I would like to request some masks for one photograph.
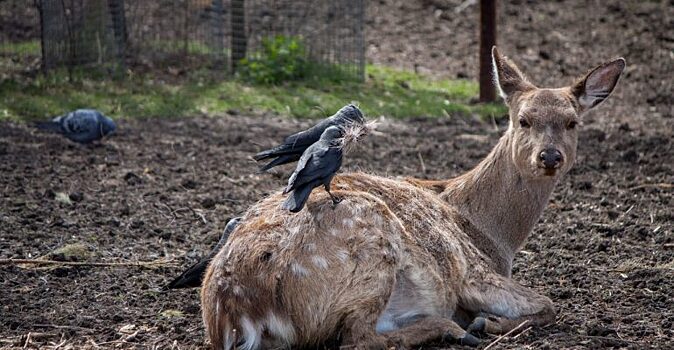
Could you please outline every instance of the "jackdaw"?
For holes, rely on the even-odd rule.
[[[242,218],[237,217],[232,219],[228,222],[220,239],[214,249],[209,254],[193,265],[167,285],[164,289],[174,289],[187,288],[200,287],[206,270],[211,260],[227,242],[228,238],[237,226]]]
[[[274,158],[272,161],[260,167],[260,171],[264,172],[276,166],[292,162],[299,160],[303,153],[308,147],[317,142],[325,130],[331,126],[338,126],[345,127],[351,124],[364,124],[365,120],[361,111],[356,106],[349,104],[340,109],[337,113],[330,117],[323,120],[309,129],[300,132],[287,137],[282,144],[256,154],[253,158],[257,161]]]
[[[47,122],[40,122],[35,125],[38,129],[50,131],[62,134],[69,139],[75,142],[86,144],[100,139],[112,133],[116,130],[116,126],[113,120],[105,116],[98,111],[89,109],[78,109],[63,116],[59,116]]]
[[[307,148],[302,155],[295,170],[289,179],[287,187],[284,189],[283,194],[291,193],[282,205],[282,208],[294,212],[298,212],[302,209],[312,190],[322,184],[335,205],[341,201],[330,192],[330,183],[335,174],[341,166],[343,153],[343,136],[344,131],[341,127],[335,126],[329,126],[322,134],[319,140]]]

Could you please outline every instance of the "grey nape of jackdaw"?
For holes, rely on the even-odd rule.
[[[78,109],[63,116],[59,116],[47,122],[40,122],[35,125],[39,129],[58,133],[75,142],[87,144],[100,139],[112,133],[116,130],[116,126],[113,120],[105,116],[101,112],[91,109]]]
[[[329,126],[322,134],[319,140],[307,148],[302,155],[295,170],[289,179],[288,184],[282,193],[286,194],[292,191],[281,207],[292,212],[297,212],[301,211],[312,190],[322,184],[336,206],[341,200],[330,193],[330,183],[332,179],[341,166],[343,154],[343,145],[344,129],[336,126]]]
[[[296,133],[285,138],[282,144],[256,154],[253,158],[257,161],[274,158],[272,161],[260,167],[260,171],[264,172],[276,166],[288,163],[294,162],[300,159],[303,153],[308,147],[317,142],[325,130],[331,126],[340,126],[345,127],[351,124],[365,124],[365,119],[361,111],[354,104],[349,104],[340,109],[336,114],[323,120],[309,129]]]
[[[200,287],[208,265],[212,259],[226,243],[230,235],[240,222],[241,218],[237,217],[231,219],[227,224],[221,237],[217,244],[209,254],[193,265],[167,285],[164,289],[175,289]]]

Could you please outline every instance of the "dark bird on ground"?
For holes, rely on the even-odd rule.
[[[264,172],[276,166],[292,162],[299,160],[302,155],[307,148],[319,140],[324,131],[331,126],[347,127],[351,124],[364,124],[365,120],[362,113],[356,106],[349,104],[340,109],[337,113],[330,117],[325,119],[308,129],[292,135],[285,138],[282,144],[268,150],[263,151],[252,157],[257,161],[274,158],[272,161],[260,167],[260,171]]]
[[[227,242],[228,238],[238,225],[241,219],[240,216],[232,219],[228,222],[220,239],[212,251],[198,262],[193,265],[167,285],[164,289],[175,289],[200,287],[206,270],[211,260]]]
[[[295,170],[289,179],[288,184],[283,193],[286,194],[293,191],[284,202],[282,208],[294,212],[298,212],[302,209],[312,190],[322,184],[335,205],[342,200],[330,193],[330,183],[335,174],[341,166],[343,154],[343,136],[344,130],[336,126],[329,126],[322,134],[319,140],[307,148],[301,157]]]
[[[39,129],[59,133],[71,140],[75,142],[87,144],[100,139],[112,133],[116,130],[116,126],[113,120],[105,116],[98,111],[89,109],[78,109],[63,116],[59,116],[47,122],[40,122],[35,125]]]

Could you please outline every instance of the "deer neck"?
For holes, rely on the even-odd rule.
[[[512,260],[521,247],[539,218],[557,181],[557,177],[552,178],[538,179],[524,177],[517,168],[512,158],[512,138],[509,130],[500,140],[490,154],[471,171],[449,181],[442,195],[448,202],[458,208],[460,213],[469,220],[476,230],[468,233],[479,248],[489,255],[503,274],[510,275]]]

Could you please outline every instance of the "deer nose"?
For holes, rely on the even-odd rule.
[[[563,160],[562,154],[557,149],[549,148],[544,150],[539,154],[539,158],[543,165],[547,169],[555,169],[560,165]]]

